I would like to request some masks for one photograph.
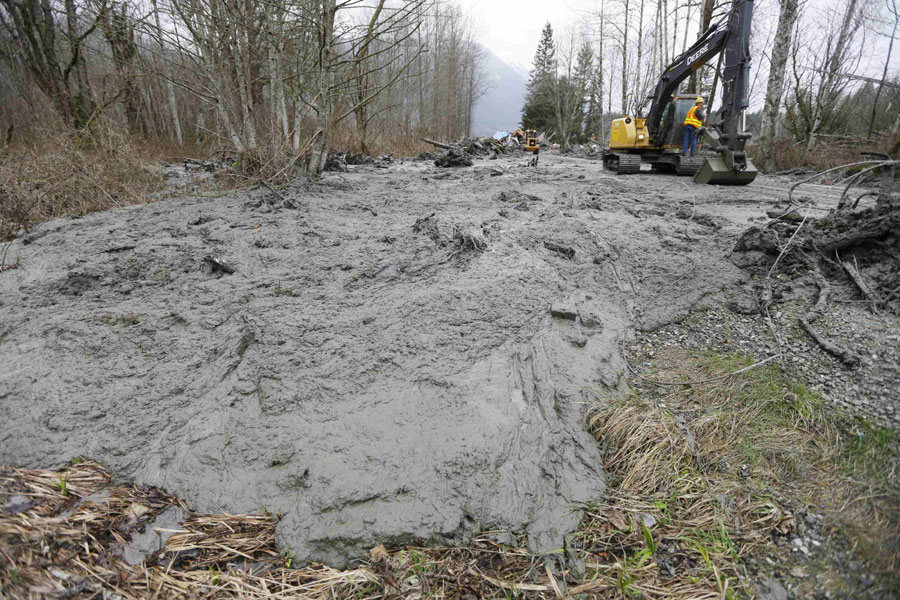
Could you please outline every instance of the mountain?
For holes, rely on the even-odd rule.
[[[519,126],[527,82],[525,77],[514,67],[506,63],[487,48],[482,46],[484,53],[482,67],[485,72],[486,92],[476,103],[473,110],[473,124],[472,131],[473,135],[490,136],[499,131],[512,131]]]

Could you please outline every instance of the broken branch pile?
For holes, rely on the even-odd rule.
[[[876,310],[886,308],[896,313],[900,311],[900,207],[887,202],[864,210],[835,212],[822,218],[800,218],[794,211],[773,220],[763,227],[749,227],[737,241],[734,251],[745,255],[740,259],[743,266],[765,267],[770,276],[774,269],[781,268],[800,276],[812,269],[822,269],[825,275],[833,279],[849,281],[857,287]]]
[[[446,151],[435,160],[435,165],[439,167],[449,167],[472,166],[472,157],[483,157],[494,158],[502,154],[509,154],[509,147],[502,142],[492,138],[483,138],[474,137],[463,139],[450,144],[440,142],[426,138],[422,138],[425,142]]]

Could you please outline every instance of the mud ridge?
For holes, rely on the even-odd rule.
[[[315,560],[343,567],[379,543],[462,543],[481,530],[525,534],[533,552],[557,550],[579,521],[578,504],[603,496],[606,482],[594,439],[583,428],[583,410],[596,396],[624,391],[625,364],[620,351],[636,324],[645,327],[677,319],[704,297],[743,277],[725,256],[730,241],[704,234],[712,228],[673,217],[676,207],[637,211],[648,194],[634,182],[612,179],[591,162],[548,158],[537,168],[526,168],[524,159],[498,159],[503,175],[487,177],[476,168],[447,173],[426,163],[397,163],[386,169],[365,165],[272,195],[267,189],[220,198],[185,197],[45,224],[9,250],[22,266],[0,275],[0,394],[9,417],[0,426],[0,463],[37,467],[83,455],[102,461],[118,476],[168,489],[202,512],[283,512],[277,531],[279,545],[300,561]],[[512,210],[500,191],[526,198],[526,210]]]

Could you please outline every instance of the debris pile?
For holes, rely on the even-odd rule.
[[[848,366],[855,367],[861,363],[861,357],[847,348],[841,347],[815,328],[814,323],[825,314],[831,292],[831,283],[849,283],[861,295],[873,314],[883,309],[900,315],[900,200],[892,194],[897,162],[878,154],[867,166],[846,177],[846,186],[837,207],[824,217],[818,218],[812,216],[813,205],[808,202],[797,206],[793,204],[792,193],[798,186],[824,175],[827,171],[799,182],[792,187],[789,193],[790,209],[779,214],[769,211],[770,220],[764,227],[751,227],[742,234],[734,248],[737,264],[759,272],[759,307],[777,341],[779,337],[769,314],[769,309],[774,299],[782,297],[785,288],[791,286],[794,280],[810,280],[818,290],[809,310],[800,319],[800,325],[821,348]],[[852,202],[848,194],[863,177],[881,170],[881,189],[865,191]],[[857,210],[860,200],[872,195],[877,199],[873,206]],[[779,271],[788,277],[776,278],[772,276]],[[845,169],[855,165],[847,165],[830,171]]]
[[[335,151],[328,155],[324,168],[325,171],[336,172],[349,172],[349,165],[371,165],[377,168],[387,168],[393,161],[392,155],[381,155],[373,157],[360,152],[351,152],[347,153]]]
[[[495,159],[502,155],[510,155],[512,147],[509,141],[483,137],[470,137],[448,144],[424,138],[422,140],[445,151],[442,155],[436,157],[435,165],[439,167],[448,167],[471,166],[473,157],[486,157],[490,159]],[[418,157],[425,160],[434,154],[429,152],[424,152]]]
[[[772,274],[778,267],[792,275],[801,276],[811,270],[820,270],[827,280],[843,279],[853,283],[874,310],[888,309],[900,314],[900,207],[886,206],[855,211],[844,211],[817,218],[791,211],[761,227],[749,227],[737,241],[734,251],[743,255],[739,260],[743,266],[766,267],[767,274]]]
[[[440,156],[434,162],[435,166],[443,168],[454,167],[467,167],[473,165],[472,157],[465,150],[455,146],[449,148]]]
[[[489,247],[482,231],[475,228],[467,228],[457,227],[454,231],[454,239],[460,252],[467,251],[483,252]]]
[[[601,148],[599,144],[595,142],[591,142],[584,144],[574,144],[560,147],[559,152],[562,155],[568,155],[583,158],[597,158],[601,157]]]
[[[324,167],[324,171],[331,172],[348,172],[349,170],[347,162],[343,153],[337,152],[332,152],[327,158]]]

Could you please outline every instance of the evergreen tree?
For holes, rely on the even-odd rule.
[[[603,122],[603,89],[602,72],[599,66],[593,74],[590,81],[589,94],[584,133],[585,137],[596,139],[598,142],[603,140],[602,134]]]
[[[592,91],[594,80],[594,74],[593,61],[594,57],[593,48],[586,40],[580,48],[573,77],[573,82],[576,87],[577,101],[572,122],[573,139],[580,139],[587,133],[586,124],[586,103]]]
[[[556,118],[555,94],[557,62],[556,57],[556,48],[551,24],[548,22],[543,29],[533,63],[533,68],[530,74],[522,117],[522,128],[544,131],[552,127]]]

